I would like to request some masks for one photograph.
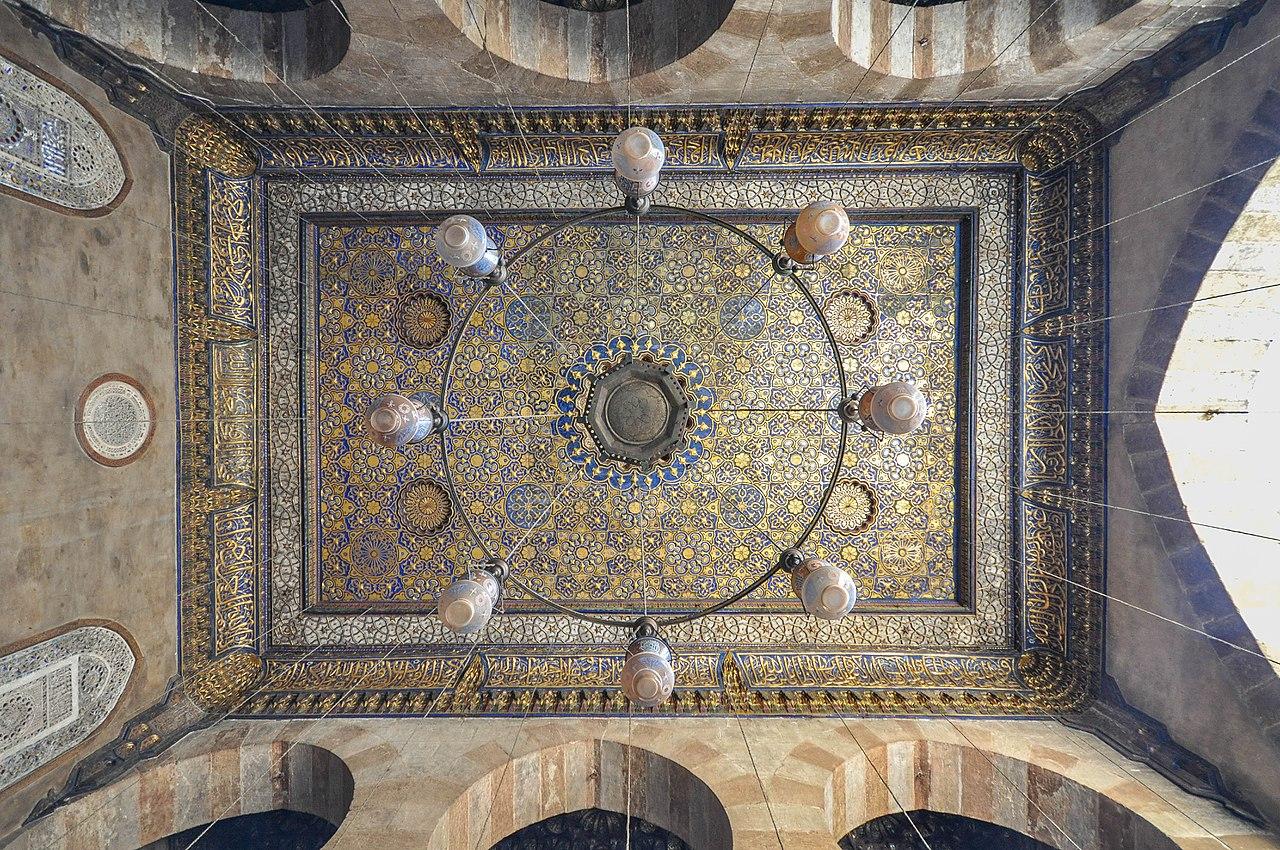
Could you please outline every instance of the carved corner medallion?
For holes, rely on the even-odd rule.
[[[518,527],[542,497],[533,490],[472,488],[474,498],[400,503],[406,484],[442,474],[436,454],[392,456],[368,450],[346,426],[345,393],[373,392],[381,375],[424,376],[414,390],[439,393],[435,348],[403,346],[396,308],[410,292],[458,318],[481,293],[431,265],[431,224],[458,208],[491,210],[502,237],[520,240],[546,226],[544,215],[615,204],[605,141],[625,125],[625,110],[330,112],[323,122],[304,112],[234,112],[180,132],[175,157],[181,530],[181,655],[183,671],[218,670],[201,702],[248,718],[336,714],[619,714],[627,711],[618,689],[622,637],[516,599],[476,648],[444,632],[431,614],[431,598],[448,574],[478,557],[458,528],[464,511]],[[929,373],[948,376],[935,392],[953,422],[922,444],[852,452],[840,479],[865,483],[834,508],[817,543],[856,573],[867,608],[836,625],[804,617],[782,586],[764,588],[758,601],[670,630],[678,662],[677,693],[662,713],[1046,715],[1075,710],[1097,690],[1102,644],[1101,587],[1105,458],[1099,419],[1071,412],[1101,408],[1105,377],[1105,332],[1106,271],[1101,232],[1105,173],[1096,128],[1084,115],[1027,107],[654,109],[643,119],[664,134],[673,165],[662,190],[670,203],[739,217],[764,233],[813,196],[841,197],[861,228],[859,248],[822,267],[820,304],[841,291],[861,296],[834,300],[849,327],[839,355],[852,363],[889,344],[949,352]],[[537,327],[567,314],[549,298],[483,314],[517,351],[548,344]],[[729,536],[757,527],[777,500],[745,487],[712,494],[715,515]],[[734,304],[722,326],[731,345],[761,345],[780,302]],[[323,328],[353,328],[349,347],[320,352],[365,370],[329,370],[317,355]],[[626,559],[628,543],[586,536],[582,555],[563,549],[557,558]],[[721,587],[690,578],[661,603],[676,611]],[[526,377],[530,394],[539,374],[519,358],[501,362]],[[376,467],[350,493],[331,484]],[[469,437],[477,458],[507,449]],[[885,356],[885,373],[925,367]],[[922,481],[894,469],[946,470]],[[561,592],[588,598],[592,587],[563,585]],[[334,517],[384,517],[386,527]],[[820,420],[808,440],[832,440]],[[910,338],[922,322],[934,338]]]

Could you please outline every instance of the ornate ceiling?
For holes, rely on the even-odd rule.
[[[657,200],[720,214],[772,244],[793,212],[817,196],[841,200],[855,222],[851,243],[791,287],[733,235],[688,217],[603,218],[564,229],[512,266],[511,290],[490,290],[447,269],[428,247],[433,225],[457,209],[476,211],[507,250],[522,245],[574,212],[618,203],[606,174],[609,137],[625,124],[619,111],[498,113],[236,113],[229,119],[265,143],[258,157],[233,127],[190,118],[178,136],[183,669],[204,671],[205,698],[249,715],[418,712],[591,713],[627,711],[616,689],[623,645],[616,631],[573,620],[514,592],[475,648],[444,630],[430,611],[441,583],[490,552],[508,558],[520,579],[558,602],[594,612],[687,612],[728,596],[772,565],[781,542],[807,534],[806,546],[851,570],[863,600],[853,616],[835,624],[805,616],[782,579],[722,613],[663,630],[677,652],[677,693],[666,712],[1052,714],[1075,706],[1097,686],[1101,613],[1092,593],[1101,575],[1101,433],[1070,409],[1101,409],[1103,349],[1104,268],[1097,233],[1105,186],[1088,119],[1059,110],[963,108],[949,111],[804,109],[652,111],[643,118],[664,133],[670,160]],[[691,446],[647,474],[630,472],[599,451],[573,414],[589,403],[587,375],[605,375],[630,356],[668,367],[690,399]],[[838,416],[794,412],[840,399],[838,355],[851,392],[885,380],[918,380],[932,403],[925,429],[903,438],[844,437]],[[361,414],[380,392],[443,393],[449,435],[398,451],[362,437]]]

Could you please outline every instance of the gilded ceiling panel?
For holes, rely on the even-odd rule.
[[[769,287],[772,268],[750,245],[707,223],[652,220],[638,228],[617,222],[569,228],[512,267],[512,293],[493,293],[470,323],[451,334],[450,317],[463,317],[479,294],[475,285],[456,281],[430,249],[431,221],[400,225],[328,224],[318,230],[315,385],[311,406],[321,424],[314,474],[319,521],[314,562],[319,605],[395,602],[405,611],[428,607],[444,583],[483,553],[468,531],[475,527],[494,551],[508,552],[521,580],[555,599],[600,610],[682,611],[735,593],[772,565],[778,540],[796,540],[817,516],[824,483],[832,479],[842,433],[837,415],[803,412],[839,404],[833,354],[808,302],[785,281]],[[812,286],[843,349],[846,371],[869,383],[917,379],[931,396],[933,413],[926,431],[892,439],[856,434],[845,451],[836,490],[812,537],[812,550],[854,568],[867,602],[947,602],[958,605],[955,550],[955,423],[959,225],[955,223],[873,223],[857,224],[848,250],[813,273]],[[600,457],[580,423],[557,416],[578,412],[594,364],[604,365],[651,340],[655,354],[671,344],[705,403],[688,454],[646,476]],[[438,395],[453,337],[460,349],[446,411],[455,421],[444,454],[435,442],[392,450],[364,438],[362,414],[384,391]],[[493,228],[504,250],[517,249],[550,225],[547,218]],[[746,608],[793,609],[789,581],[779,575]],[[446,464],[457,504],[436,500],[419,516],[413,503],[431,482],[446,490]],[[776,244],[779,226],[751,223],[757,238]],[[431,332],[414,325],[428,303]],[[538,608],[514,595],[508,610]],[[567,490],[551,505],[552,495],[563,481]]]
[[[1088,319],[1105,305],[1105,271],[1098,238],[1103,176],[1087,121],[1030,109],[957,109],[946,121],[927,110],[691,110],[648,114],[677,154],[656,200],[723,216],[770,244],[796,209],[821,196],[842,201],[855,223],[849,245],[802,276],[808,298],[731,233],[684,215],[602,218],[563,229],[513,264],[509,286],[490,290],[447,269],[429,247],[433,225],[457,209],[476,211],[508,252],[581,211],[617,204],[600,142],[624,117],[612,112],[497,114],[238,114],[187,128],[179,143],[180,341],[183,463],[183,667],[226,666],[238,714],[626,712],[616,687],[624,636],[512,593],[478,644],[446,632],[430,611],[442,582],[490,552],[508,557],[521,580],[562,604],[593,612],[687,612],[725,598],[762,573],[796,537],[854,574],[863,601],[840,623],[806,617],[781,579],[724,612],[663,630],[677,652],[677,696],[665,711],[1036,714],[1064,710],[1095,687],[1101,623],[1092,593],[1101,575],[1101,435],[1069,410],[1100,403],[1103,331]],[[626,356],[670,367],[690,393],[690,445],[652,470],[638,473],[603,456],[578,419],[593,377]],[[932,404],[926,428],[903,438],[844,432],[829,410],[844,393],[900,378],[919,382]],[[394,451],[363,438],[361,418],[373,398],[388,389],[438,398],[453,421],[444,438]]]

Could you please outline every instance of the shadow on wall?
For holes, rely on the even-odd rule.
[[[493,0],[436,0],[451,22],[475,45],[512,64],[560,79],[597,83],[638,77],[676,62],[703,44],[718,30],[733,6],[733,0],[633,0],[630,6],[617,0]]]
[[[326,73],[338,65],[349,49],[351,32],[346,13],[337,0],[318,3],[294,0],[133,0],[125,14],[116,3],[85,3],[74,0],[31,0],[30,5],[62,24],[148,61],[187,72],[218,78],[270,84],[302,82]]]
[[[213,823],[196,826],[146,845],[138,850],[186,850],[198,841],[200,850],[301,850],[318,850],[324,846],[337,830],[337,826],[319,816],[288,810],[276,810],[226,818]]]
[[[891,850],[918,846],[922,840],[932,850],[970,850],[977,847],[986,850],[1055,850],[1051,845],[1011,829],[989,822],[957,815],[924,810],[886,815],[863,824],[846,835],[839,843],[840,850]],[[1162,836],[1157,836],[1158,845],[1143,845],[1145,849],[1174,848],[1173,844]]]

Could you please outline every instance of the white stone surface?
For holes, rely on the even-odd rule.
[[[0,658],[0,788],[5,788],[88,738],[115,706],[128,682],[135,663],[134,653],[122,635],[100,625],[74,629]]]

